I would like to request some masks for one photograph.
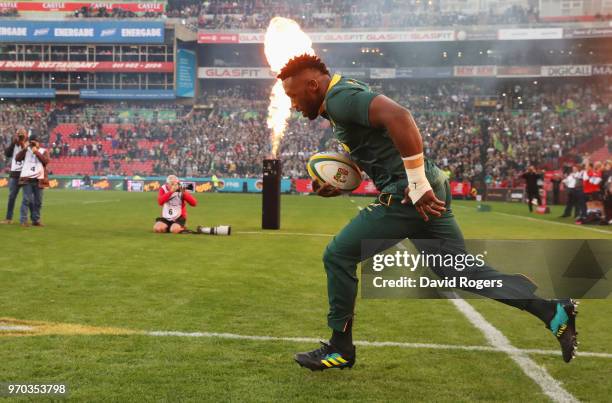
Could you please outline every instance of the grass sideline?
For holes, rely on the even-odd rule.
[[[45,192],[43,215],[44,228],[22,228],[17,225],[0,226],[3,248],[10,252],[0,254],[0,317],[139,331],[162,330],[192,332],[201,331],[294,337],[327,337],[325,276],[320,257],[329,237],[289,234],[334,234],[371,199],[342,197],[331,199],[303,196],[282,196],[282,230],[271,235],[260,234],[261,199],[258,195],[198,194],[199,206],[189,210],[189,225],[231,224],[235,233],[229,237],[155,235],[150,231],[159,210],[153,193],[50,191]],[[355,369],[312,374],[292,363],[292,353],[315,347],[311,344],[213,339],[193,339],[136,335],[50,335],[27,337],[8,337],[0,335],[0,360],[3,364],[0,381],[56,381],[69,383],[71,397],[77,401],[156,400],[284,400],[317,401],[326,400],[548,401],[538,388],[505,354],[451,350],[360,347]],[[446,300],[370,300],[358,302],[355,336],[359,340],[468,345],[486,345],[486,339]],[[454,211],[467,238],[612,238],[610,227],[577,226],[557,218],[562,209],[555,206],[549,216],[528,215],[526,205],[494,202],[492,213],[478,213],[473,202],[453,202]],[[531,355],[580,400],[608,401],[611,387],[612,359],[581,357],[568,366],[558,357]],[[519,348],[558,349],[556,341],[537,321],[523,313],[491,301],[469,301]],[[612,353],[611,301],[583,301],[579,321],[582,350]],[[0,199],[4,204],[8,192],[1,190]]]

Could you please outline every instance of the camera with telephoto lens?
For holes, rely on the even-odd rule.
[[[194,184],[192,183],[182,183],[180,184],[180,188],[183,192],[185,190],[192,191],[193,193],[194,189]]]
[[[196,232],[200,234],[211,235],[224,235],[228,236],[231,235],[231,226],[225,225],[218,225],[220,226],[210,227],[198,226]]]

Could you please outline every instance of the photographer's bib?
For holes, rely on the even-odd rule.
[[[11,171],[16,172],[14,171],[18,172],[22,171],[22,166],[23,168],[24,161],[16,161],[16,156],[22,149],[20,146],[16,145],[14,147],[11,163]]]
[[[28,148],[23,164],[21,171],[21,178],[40,179],[44,179],[44,166],[34,153]],[[39,153],[44,154],[45,150],[44,148],[39,148]]]
[[[174,221],[180,217],[182,212],[182,199],[179,192],[175,192],[167,202],[163,204],[163,209],[162,214],[163,218],[172,221]],[[166,187],[164,190],[168,190]]]

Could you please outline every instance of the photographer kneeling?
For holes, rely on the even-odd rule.
[[[186,202],[195,207],[198,201],[181,185],[177,176],[173,175],[169,175],[166,180],[166,184],[160,188],[158,196],[158,202],[162,209],[162,217],[158,217],[154,226],[154,232],[159,233],[163,233],[170,232],[176,234],[180,233],[186,229]]]

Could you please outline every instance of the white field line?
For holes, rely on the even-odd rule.
[[[33,330],[33,328],[29,326],[17,325],[0,325],[0,331],[29,331]]]
[[[370,347],[395,347],[402,348],[452,350],[475,351],[485,352],[504,353],[514,352],[518,351],[527,354],[531,354],[557,356],[561,356],[561,352],[556,350],[534,349],[500,348],[501,347],[472,345],[458,345],[427,343],[393,342],[377,341],[365,341],[354,341],[354,345]],[[160,337],[212,338],[236,340],[287,342],[296,343],[318,343],[320,339],[303,337],[283,337],[269,336],[247,335],[228,333],[206,332],[155,331],[145,332],[146,335]],[[612,354],[608,353],[588,352],[580,352],[580,356],[612,359]]]
[[[547,220],[543,220],[535,218],[499,212],[492,212],[499,215],[511,217],[515,217],[530,221],[541,223],[545,223],[553,225],[557,225],[564,226],[576,229],[580,229],[587,230],[595,232],[602,233],[609,235],[612,235],[612,231],[608,231],[600,229],[590,227],[587,225],[580,225],[564,223],[556,222]]]
[[[557,402],[578,402],[578,400],[563,388],[560,383],[549,374],[544,367],[540,366],[529,357],[527,353],[514,347],[506,337],[496,328],[490,323],[466,301],[458,297],[456,293],[452,292],[450,300],[460,313],[464,315],[472,325],[481,331],[491,346],[498,350],[504,351],[520,368],[524,374],[531,378],[552,401]],[[401,243],[397,246],[402,249],[407,249]]]
[[[395,342],[387,341],[354,341],[355,345],[378,348],[385,347],[392,347],[412,349],[455,350],[500,353],[506,353],[509,351],[520,351],[530,354],[557,356],[561,355],[560,351],[555,350],[535,349],[518,349],[514,348],[510,350],[489,346],[469,345],[460,345],[425,343]],[[140,334],[157,337],[210,338],[232,340],[267,341],[276,342],[303,343],[318,343],[320,339],[304,337],[285,337],[233,334],[235,333],[205,332],[159,331],[146,331]],[[25,331],[34,330],[31,326],[11,325],[0,326],[0,331]],[[612,359],[612,354],[608,353],[594,352],[580,352],[580,357],[591,357],[608,359]]]
[[[557,402],[579,402],[576,398],[563,388],[560,382],[553,378],[544,367],[540,366],[528,356],[526,352],[514,347],[507,338],[468,303],[464,299],[449,299],[461,313],[477,328],[481,331],[491,345],[496,348],[505,351],[510,358],[518,365],[525,374],[533,380],[552,401]]]
[[[531,217],[527,217],[519,215],[499,212],[491,211],[490,213],[509,217],[516,218],[539,223],[569,227],[575,229],[580,229],[585,230],[612,235],[612,231],[608,231],[600,229],[590,227],[587,225],[580,225],[564,223],[540,219]],[[459,205],[453,206],[465,209],[470,209],[470,207]]]

